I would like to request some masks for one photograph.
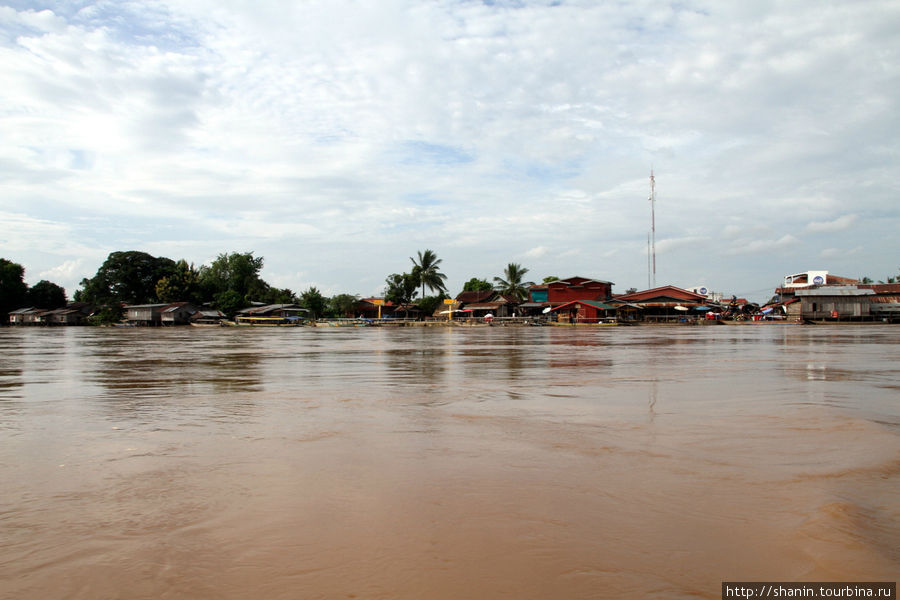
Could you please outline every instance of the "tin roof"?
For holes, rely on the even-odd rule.
[[[604,310],[614,310],[618,307],[603,303],[603,302],[587,300],[574,300],[555,307],[551,310],[554,311],[559,310],[570,306],[576,304],[581,304],[588,305],[597,309]]]
[[[633,302],[646,304],[648,300],[667,301],[675,301],[679,302],[690,301],[698,303],[704,303],[708,302],[708,297],[671,285],[669,285],[659,287],[627,294],[617,295],[614,299],[625,302]]]
[[[817,297],[828,296],[870,296],[876,293],[870,289],[861,289],[854,286],[821,286],[823,287],[805,288],[801,288],[794,291],[795,295],[800,297],[807,296],[813,296]]]

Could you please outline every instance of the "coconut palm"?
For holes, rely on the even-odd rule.
[[[523,279],[529,270],[516,263],[509,263],[503,273],[503,278],[499,277],[494,277],[494,289],[501,294],[512,296],[520,300],[526,300],[529,296],[528,287],[535,284],[532,282],[524,282]]]
[[[426,286],[432,291],[446,292],[446,287],[444,281],[447,276],[440,272],[439,266],[443,259],[438,259],[436,255],[431,249],[427,249],[423,252],[419,250],[418,255],[418,262],[415,258],[409,257],[413,264],[412,275],[421,287],[421,295],[424,299],[425,291]]]

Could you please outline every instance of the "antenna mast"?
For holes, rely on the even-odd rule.
[[[656,288],[656,262],[655,239],[655,178],[651,167],[650,184],[650,195],[649,199],[651,206],[651,222],[650,245],[650,251],[652,270],[651,287]]]

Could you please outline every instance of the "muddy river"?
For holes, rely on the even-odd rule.
[[[202,329],[0,328],[0,598],[242,599],[437,599],[720,598],[721,581],[894,581],[900,571],[900,326],[716,326],[712,327],[391,329],[383,328]]]

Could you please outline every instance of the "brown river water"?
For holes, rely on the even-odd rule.
[[[720,598],[722,581],[895,581],[900,570],[900,326],[744,326],[707,327],[390,329],[386,328],[196,329],[0,328],[0,597],[20,599],[311,598],[409,599]]]

